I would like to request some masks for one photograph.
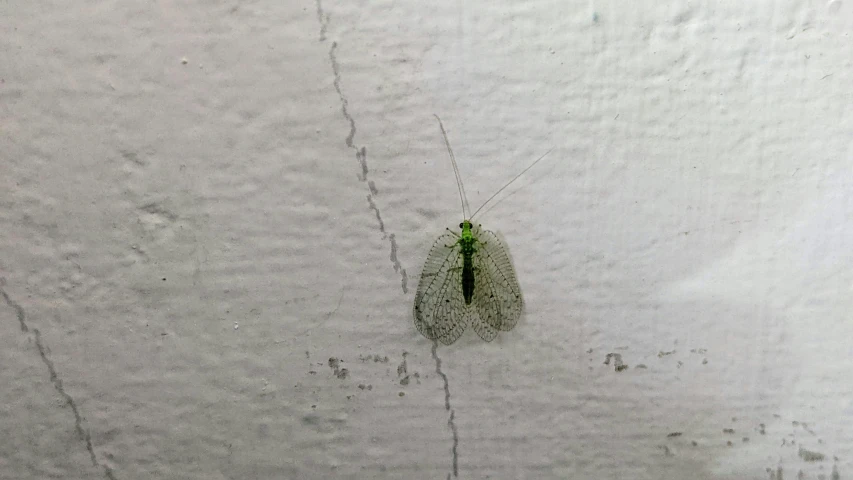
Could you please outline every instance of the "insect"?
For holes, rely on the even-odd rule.
[[[488,199],[474,213],[469,215],[470,210],[457,164],[441,119],[436,115],[455,174],[463,212],[463,220],[459,225],[461,232],[457,233],[449,229],[435,241],[426,259],[415,297],[413,313],[415,325],[419,332],[430,340],[437,340],[446,345],[454,343],[470,324],[478,335],[487,342],[492,341],[500,331],[508,331],[514,328],[521,314],[524,304],[522,294],[506,247],[495,233],[472,223],[473,218],[495,197],[547,155],[550,150],[523,170]]]

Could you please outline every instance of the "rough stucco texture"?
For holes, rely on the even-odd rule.
[[[506,2],[296,1],[3,2],[0,12],[0,479],[363,479],[841,479],[853,477],[853,53],[853,1],[821,2]],[[444,121],[474,208],[548,148],[551,154],[512,186],[478,222],[502,233],[512,253],[528,307],[518,326],[486,344],[470,331],[452,346],[435,348],[414,329],[410,311],[421,265],[435,237],[461,220],[455,181],[433,112]]]

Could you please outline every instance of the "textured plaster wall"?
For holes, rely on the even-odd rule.
[[[365,479],[841,479],[853,477],[853,7],[849,0],[780,2],[642,2],[162,1],[2,2],[0,17],[0,479]],[[487,344],[468,331],[454,346],[437,348],[415,331],[410,314],[420,267],[435,237],[461,220],[455,183],[433,112],[445,121],[473,207],[550,147],[552,152],[479,221],[505,235],[528,306],[518,327]]]

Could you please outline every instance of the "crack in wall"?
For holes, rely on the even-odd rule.
[[[322,5],[320,0],[316,0],[318,21],[320,24],[320,30],[319,41],[325,41],[326,37],[326,32],[330,16],[323,11]]]
[[[83,425],[84,421],[72,396],[67,393],[52,361],[48,355],[48,348],[44,345],[39,329],[32,329],[36,346],[42,361],[48,370],[50,380],[56,390],[63,398],[66,404],[70,407],[75,419],[75,430],[79,438],[84,441],[93,466],[103,469],[106,479],[117,480],[112,470],[109,466],[101,464],[96,456],[89,431]],[[0,288],[0,294],[8,305],[15,311],[22,331],[26,333],[30,330],[26,322],[26,315],[24,309],[10,297],[4,289]]]
[[[436,364],[436,373],[443,379],[445,395],[445,409],[450,412],[448,422],[452,435],[452,446],[451,450],[452,456],[452,477],[458,477],[458,446],[459,440],[458,431],[455,422],[455,410],[451,409],[449,383],[446,374],[442,371],[441,366],[442,362],[437,352],[438,345],[438,341],[434,339],[431,351],[432,356]],[[447,477],[448,480],[451,478],[450,472]]]
[[[394,234],[390,234],[390,242],[391,246],[390,259],[394,266],[395,272],[399,273],[402,268],[397,258],[397,245],[396,240]],[[402,272],[403,280],[403,289],[405,294],[407,289],[406,284],[406,276],[404,268]]]
[[[458,477],[458,454],[457,450],[458,446],[458,433],[457,428],[454,421],[455,415],[455,410],[451,410],[450,415],[448,421],[448,425],[450,428],[453,436],[452,453],[453,462],[452,467],[454,477]]]
[[[354,119],[350,113],[348,100],[344,94],[341,85],[340,69],[336,56],[337,42],[332,42],[329,52],[329,56],[334,76],[333,84],[341,103],[341,112],[344,118],[349,124],[350,128],[345,141],[346,146],[354,150],[360,169],[358,176],[359,181],[367,183],[369,192],[367,197],[368,204],[375,213],[380,230],[384,238],[388,238],[390,243],[390,260],[395,271],[401,275],[402,291],[407,294],[407,274],[397,257],[397,245],[394,233],[387,233],[378,207],[373,199],[379,192],[374,182],[368,178],[369,172],[366,147],[358,147],[354,142],[357,129]],[[459,441],[458,432],[455,422],[455,411],[451,409],[449,384],[448,379],[441,369],[441,361],[437,352],[438,342],[435,341],[432,348],[432,355],[436,363],[436,373],[443,379],[445,395],[445,409],[450,412],[448,424],[452,434],[452,473],[448,473],[448,480],[453,476],[458,478],[458,445]],[[324,11],[320,0],[316,0],[318,20],[320,24],[320,42],[325,41],[327,28],[330,16]]]
[[[21,331],[26,333],[29,330],[26,324],[24,311],[22,307],[11,299],[7,292],[0,287],[0,293],[6,302],[15,312],[20,325]]]
[[[370,207],[375,213],[379,226],[380,232],[383,233],[383,239],[387,237],[383,220],[382,220],[380,212],[373,199],[372,195],[367,195],[367,200]]]
[[[374,196],[378,195],[378,190],[374,182],[368,179],[369,169],[368,170],[366,147],[359,147],[354,142],[357,129],[354,119],[348,109],[348,101],[341,87],[341,78],[339,65],[336,56],[337,42],[333,42],[329,51],[329,56],[334,76],[333,84],[341,103],[341,113],[350,126],[349,132],[345,140],[347,146],[355,151],[355,157],[360,166],[359,181],[367,183],[369,192],[367,196],[367,200],[370,207],[375,213],[383,239],[390,237],[391,247],[391,254],[390,258],[393,268],[401,277],[401,285],[404,293],[408,293],[408,280],[406,271],[397,258],[396,245],[393,234],[387,234],[379,209],[374,200]],[[320,0],[317,0],[318,18],[321,27],[320,36],[320,41],[324,41],[329,15],[324,12]]]

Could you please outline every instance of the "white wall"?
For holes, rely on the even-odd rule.
[[[843,479],[853,475],[853,173],[853,5],[849,2],[506,2],[324,2],[6,2],[0,6],[0,294],[0,478],[220,479],[285,478]],[[479,220],[504,235],[514,258],[528,307],[518,327],[487,344],[468,331],[455,345],[436,349],[414,329],[410,311],[420,268],[434,237],[461,220],[455,183],[433,112],[443,117],[474,207],[550,147],[553,153],[509,189],[510,195]],[[608,353],[618,353],[628,369],[603,364]]]

